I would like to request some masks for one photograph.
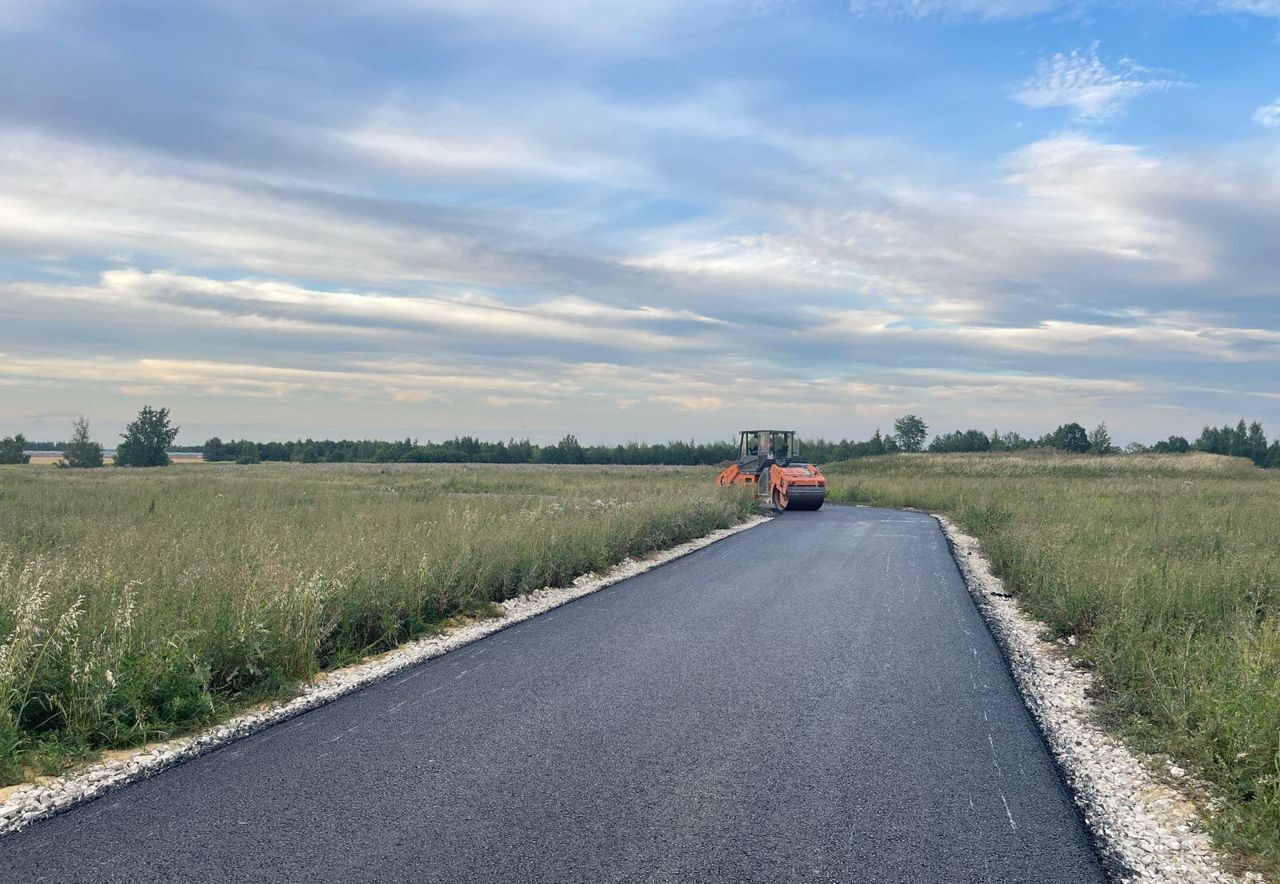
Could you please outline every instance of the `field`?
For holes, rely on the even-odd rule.
[[[547,585],[563,585],[584,573],[733,524],[752,511],[749,495],[715,488],[711,470],[666,468],[313,465],[177,465],[158,470],[65,470],[0,467],[0,776],[6,782],[58,768],[95,750],[132,745],[197,727],[248,703],[287,693],[302,679],[436,629],[450,618],[483,613],[494,602]]]
[[[58,453],[39,452],[30,455],[29,466],[56,466],[62,459],[62,455]],[[199,454],[181,453],[172,456],[175,463],[202,463],[204,458]],[[115,459],[109,454],[104,457],[104,464],[110,466]]]
[[[1076,635],[1082,664],[1093,667],[1109,724],[1141,749],[1168,753],[1217,787],[1221,806],[1210,823],[1221,844],[1272,874],[1280,869],[1280,472],[1258,470],[1246,461],[1201,454],[1096,458],[1031,453],[1023,455],[904,455],[847,462],[827,468],[832,500],[949,512],[965,530],[980,539],[998,571],[1016,587],[1025,608],[1049,625],[1057,636]]]

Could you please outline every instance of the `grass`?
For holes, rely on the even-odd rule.
[[[827,467],[831,501],[946,511],[981,542],[999,573],[1017,589],[1025,608],[1059,636],[1079,636],[1082,662],[1094,670],[1107,723],[1140,749],[1167,753],[1216,786],[1221,805],[1209,824],[1218,842],[1254,867],[1274,875],[1280,872],[1280,471],[1260,471],[1244,460],[1200,454],[1103,458],[1029,453],[1016,455],[904,455],[848,462]]]
[[[563,585],[585,573],[737,523],[753,509],[749,495],[715,488],[711,470],[654,468],[317,465],[176,465],[165,469],[71,471],[0,466],[0,778],[6,783],[53,771],[101,749],[130,746],[197,728],[248,704],[292,692],[300,680],[437,629],[452,616],[483,613],[495,602],[548,585]]]

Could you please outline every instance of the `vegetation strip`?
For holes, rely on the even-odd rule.
[[[1113,867],[1120,866],[1120,877],[1137,882],[1168,884],[1224,884],[1230,882],[1263,880],[1254,872],[1239,878],[1227,871],[1199,822],[1194,803],[1149,772],[1140,759],[1098,725],[1092,675],[1074,665],[1058,646],[1041,638],[1048,628],[1025,614],[999,578],[995,576],[976,539],[960,531],[945,515],[935,513],[948,539],[970,592],[1006,655],[1025,702],[1040,725],[1093,834]],[[1176,775],[1186,775],[1175,766],[1169,769]]]
[[[502,614],[449,630],[444,634],[407,643],[372,660],[329,672],[305,685],[299,697],[273,704],[264,710],[238,715],[226,722],[190,736],[146,747],[126,760],[96,763],[76,775],[57,778],[48,782],[20,786],[0,806],[0,835],[17,831],[32,822],[59,813],[104,794],[107,790],[155,775],[166,768],[198,756],[327,703],[398,672],[461,647],[581,597],[593,593],[768,521],[767,517],[755,516],[740,524],[664,550],[621,562],[602,574],[584,574],[567,587],[548,587],[499,603]]]

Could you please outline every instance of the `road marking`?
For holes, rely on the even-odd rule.
[[[1011,813],[1011,811],[1003,791],[998,789],[1002,802],[1006,811],[1006,814],[1011,826],[1011,830],[1017,831],[1017,825]]]

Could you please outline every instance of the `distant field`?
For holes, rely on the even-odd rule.
[[[57,464],[63,456],[56,452],[38,452],[30,455],[29,465],[42,466],[48,466]],[[170,455],[175,463],[203,463],[203,456],[198,453],[179,453]],[[104,457],[104,463],[110,466],[113,462],[113,457],[109,454]]]
[[[300,679],[431,631],[453,615],[482,613],[494,602],[547,585],[563,585],[584,573],[736,523],[753,511],[749,495],[713,486],[714,470],[694,468],[419,465],[202,465],[158,469],[73,471],[0,466],[0,778],[9,782],[96,749],[130,745],[197,726],[256,699],[287,692]]]
[[[1220,842],[1274,872],[1280,870],[1280,472],[1256,470],[1248,461],[1201,454],[1097,458],[1029,453],[1016,455],[903,455],[853,461],[824,468],[831,482],[830,500],[946,511],[981,541],[999,572],[1017,588],[1025,607],[1059,634],[1080,636],[1082,660],[1094,668],[1111,723],[1141,748],[1168,752],[1221,788],[1224,804],[1212,821]]]

